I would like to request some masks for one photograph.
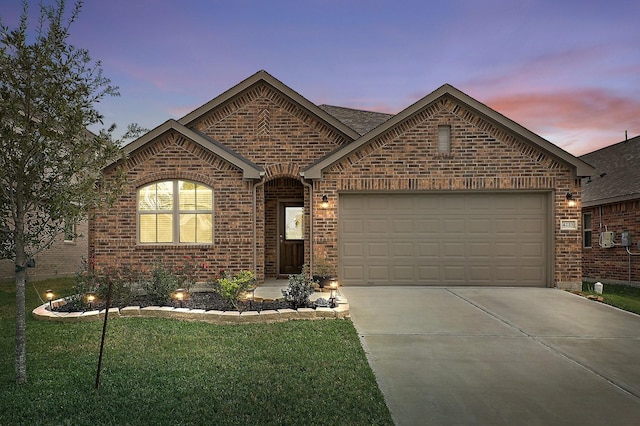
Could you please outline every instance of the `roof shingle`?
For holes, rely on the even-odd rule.
[[[350,108],[327,105],[319,105],[319,108],[323,110],[337,119],[341,122],[357,132],[359,135],[364,135],[395,115],[384,113],[360,110]]]
[[[596,171],[592,178],[585,178],[582,182],[582,198],[584,206],[590,206],[640,198],[640,135],[628,140],[611,145],[580,157],[584,161],[595,167]]]

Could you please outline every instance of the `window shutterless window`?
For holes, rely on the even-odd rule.
[[[170,180],[152,183],[138,189],[138,241],[143,244],[182,243],[213,243],[213,192],[211,188],[196,182],[179,180]]]
[[[438,126],[438,153],[444,155],[450,154],[451,146],[451,126],[447,125]]]
[[[74,242],[76,238],[76,225],[75,221],[69,219],[65,219],[64,224],[64,242]]]
[[[592,217],[591,213],[583,213],[583,248],[592,248]]]

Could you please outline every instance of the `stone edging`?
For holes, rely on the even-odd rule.
[[[319,307],[314,309],[308,308],[255,311],[226,311],[180,308],[164,306],[153,306],[141,308],[137,306],[130,306],[122,308],[109,308],[109,318],[142,317],[168,318],[181,320],[205,322],[215,324],[264,323],[284,322],[292,320],[337,319],[343,319],[349,316],[349,305],[343,298],[336,308]],[[42,320],[64,322],[74,322],[96,320],[104,320],[105,309],[82,312],[53,312],[47,309],[50,303],[46,302],[32,311],[34,318]],[[54,304],[64,303],[63,298],[52,302]]]

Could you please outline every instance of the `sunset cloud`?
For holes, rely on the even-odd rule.
[[[616,95],[602,89],[561,90],[553,93],[534,93],[497,96],[486,100],[487,105],[540,135],[547,135],[551,142],[576,152],[571,152],[577,155],[623,140],[625,129],[631,137],[640,134],[640,99],[634,99]]]

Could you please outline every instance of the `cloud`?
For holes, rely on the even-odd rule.
[[[547,135],[551,142],[580,153],[621,141],[625,130],[629,131],[630,136],[640,134],[640,100],[620,96],[603,89],[569,89],[550,93],[531,93],[499,95],[485,100],[487,105],[542,136]]]

